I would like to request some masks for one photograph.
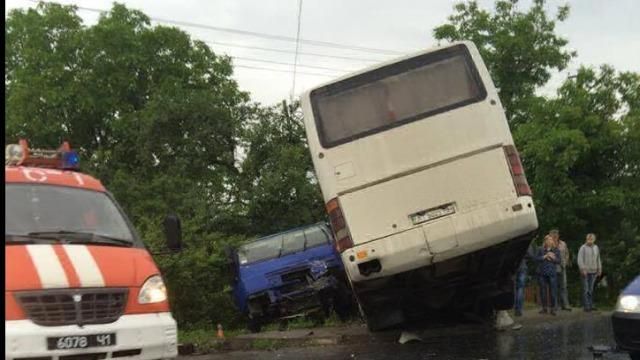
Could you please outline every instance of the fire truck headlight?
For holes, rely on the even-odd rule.
[[[164,283],[160,275],[154,275],[147,279],[144,284],[141,288],[138,298],[138,302],[141,304],[146,304],[162,302],[167,300],[167,291]]]

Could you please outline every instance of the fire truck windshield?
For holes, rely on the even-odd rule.
[[[6,198],[5,209],[5,242],[36,242],[94,243],[133,246],[134,238],[131,230],[121,211],[106,193],[69,187],[38,184],[5,184],[5,194]]]

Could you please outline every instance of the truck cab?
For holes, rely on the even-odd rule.
[[[286,319],[313,314],[315,319],[321,321],[333,308],[341,316],[345,316],[349,310],[350,298],[343,266],[335,247],[331,232],[325,224],[315,224],[264,237],[242,245],[238,249],[228,252],[233,275],[233,294],[236,305],[247,318],[249,329],[254,332],[260,331],[261,326],[271,321]]]
[[[99,180],[78,171],[79,157],[66,142],[57,150],[29,149],[27,142],[22,139],[19,144],[8,145],[5,154],[5,253],[5,359],[98,359],[126,357],[130,359],[164,359],[177,357],[177,325],[170,311],[166,288],[161,273],[125,213]],[[180,249],[180,224],[176,216],[165,219],[165,230],[170,249]]]

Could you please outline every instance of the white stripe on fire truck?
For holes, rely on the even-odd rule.
[[[69,258],[77,274],[82,287],[104,287],[105,285],[104,279],[101,271],[93,256],[85,245],[62,245]]]
[[[27,250],[35,267],[39,277],[41,284],[43,288],[65,288],[69,286],[68,279],[61,263],[52,245],[36,244],[38,245],[27,245]]]

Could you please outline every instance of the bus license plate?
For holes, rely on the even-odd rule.
[[[106,334],[82,335],[74,336],[52,337],[47,338],[48,350],[57,350],[80,349],[94,347],[99,347],[112,346],[116,345],[116,333],[108,333]]]
[[[451,204],[446,204],[439,207],[433,208],[410,215],[410,217],[414,225],[432,220],[449,215],[455,213],[455,207],[454,203],[449,203]]]

